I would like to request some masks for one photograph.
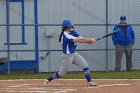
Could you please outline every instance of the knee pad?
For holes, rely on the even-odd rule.
[[[59,78],[60,76],[58,72],[55,73],[51,76],[54,78]]]
[[[90,82],[91,80],[90,72],[88,68],[84,68],[83,71],[84,74],[87,80],[87,82]]]
[[[84,68],[83,71],[84,76],[85,75],[90,74],[90,72],[88,68]]]

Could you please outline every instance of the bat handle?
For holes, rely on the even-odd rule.
[[[97,41],[101,39],[102,38],[98,38],[98,39],[95,40]]]

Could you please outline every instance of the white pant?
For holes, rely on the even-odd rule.
[[[75,54],[62,54],[62,63],[61,68],[59,74],[61,76],[67,73],[68,70],[70,65],[73,64],[80,66],[78,67],[87,68],[88,66],[88,64],[82,56],[77,53],[73,53]]]

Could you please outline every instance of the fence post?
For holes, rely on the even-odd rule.
[[[37,7],[38,0],[34,0],[34,21],[35,25],[34,23],[35,27],[34,25],[35,29],[35,59],[36,63],[35,72],[37,72],[38,74],[39,70],[39,54],[38,41],[38,5]]]
[[[109,26],[108,19],[108,0],[106,0],[106,34],[108,34],[108,24]],[[106,38],[106,70],[108,73],[108,38]]]
[[[10,27],[9,23],[10,25],[9,15],[10,17],[9,13],[10,15],[9,10],[9,0],[6,0],[6,21],[7,29],[6,27],[7,31],[7,55],[8,67],[7,65],[8,72],[6,73],[10,74],[10,43],[9,45],[10,41]]]

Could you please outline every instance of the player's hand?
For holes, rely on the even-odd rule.
[[[91,37],[91,42],[88,43],[91,44],[96,43],[96,39],[92,38]]]
[[[92,42],[95,43],[96,43],[96,39],[92,38]]]

